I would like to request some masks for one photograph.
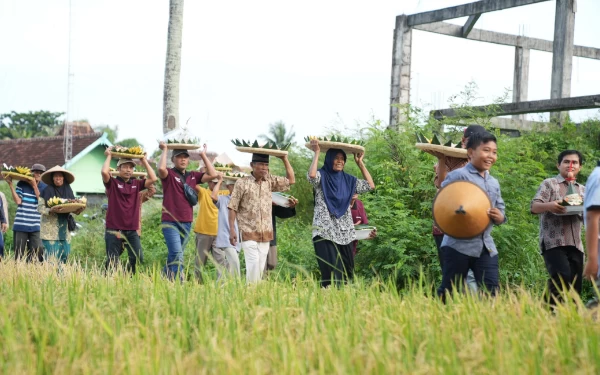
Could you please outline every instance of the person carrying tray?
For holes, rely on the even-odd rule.
[[[576,150],[565,150],[558,155],[557,168],[559,172],[557,176],[546,179],[541,183],[531,203],[530,213],[540,215],[539,240],[540,252],[544,259],[549,276],[548,282],[547,301],[551,304],[562,301],[563,286],[574,289],[577,293],[581,295],[582,285],[584,252],[581,238],[583,215],[583,206],[581,213],[572,215],[558,216],[566,213],[566,207],[561,204],[571,183],[576,192],[583,197],[585,193],[585,186],[576,182],[575,180],[582,166],[582,154]],[[573,181],[569,181],[572,177]]]
[[[252,174],[242,178],[236,182],[228,205],[229,211],[230,243],[235,247],[240,240],[244,254],[246,265],[246,278],[248,283],[255,283],[260,281],[265,268],[270,242],[273,238],[272,215],[272,192],[280,192],[289,190],[290,186],[295,183],[294,171],[287,157],[287,153],[277,156],[283,161],[286,171],[286,177],[273,176],[269,172],[269,150],[265,149],[265,153],[252,153]],[[239,226],[239,237],[234,228],[236,219]]]
[[[167,261],[163,271],[168,278],[172,280],[178,275],[183,281],[183,253],[188,241],[193,217],[193,207],[197,202],[197,194],[195,188],[197,184],[205,183],[216,177],[217,173],[206,154],[207,148],[205,144],[200,155],[207,169],[206,173],[194,171],[186,172],[189,162],[189,153],[187,149],[174,149],[171,159],[175,167],[167,169],[167,162],[168,148],[166,142],[159,142],[159,148],[163,151],[158,166],[158,176],[162,180],[163,191],[162,230],[168,250]],[[189,194],[195,194],[196,202],[192,202],[188,197]]]
[[[17,209],[13,225],[13,240],[15,255],[15,259],[22,259],[26,252],[26,259],[28,262],[34,260],[43,261],[43,245],[40,236],[40,229],[41,215],[38,211],[38,205],[40,196],[47,185],[41,180],[41,176],[46,170],[44,165],[36,163],[30,168],[35,179],[28,182],[23,181],[19,181],[15,189],[11,176],[6,176],[5,179],[9,186],[14,201],[17,205]]]
[[[107,258],[105,265],[106,270],[116,267],[123,250],[127,250],[129,260],[127,268],[131,273],[135,274],[137,264],[142,262],[143,256],[140,238],[138,231],[140,224],[142,191],[152,186],[158,180],[154,170],[150,167],[145,154],[139,159],[149,175],[144,179],[132,178],[136,163],[131,159],[121,158],[117,163],[118,177],[112,178],[110,171],[110,165],[112,158],[111,149],[107,148],[105,152],[106,158],[101,170],[101,174],[108,199],[108,209],[106,215],[105,237],[106,253]]]
[[[319,140],[311,139],[309,145],[314,154],[313,160],[307,175],[308,180],[315,190],[315,202],[312,237],[314,247],[321,275],[321,286],[325,288],[333,282],[338,286],[344,281],[353,280],[354,270],[354,260],[352,252],[352,243],[356,238],[354,223],[352,219],[350,203],[354,194],[360,194],[368,192],[376,188],[373,180],[363,161],[364,154],[360,152],[354,154],[354,159],[362,173],[364,179],[359,179],[343,171],[347,159],[346,152],[340,149],[331,148],[327,150],[323,166],[317,170],[320,152]]]

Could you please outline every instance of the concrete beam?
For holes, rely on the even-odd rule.
[[[504,118],[498,117],[500,118],[492,118],[490,121],[492,125],[496,128],[503,130],[514,130],[525,131],[542,130],[547,127],[548,123],[544,122],[530,121],[524,119]]]
[[[583,109],[600,108],[600,94],[586,96],[554,99],[501,104],[499,105],[492,105],[471,107],[468,114],[457,112],[454,108],[434,110],[429,113],[436,119],[439,120],[450,117],[460,117],[464,118],[475,117],[479,115],[490,116],[495,116],[512,115],[533,113],[554,112]]]
[[[515,47],[515,59],[513,83],[513,102],[523,102],[527,101],[528,91],[528,78],[529,70],[530,50],[520,47]],[[525,116],[522,114],[518,115],[513,115],[513,119],[518,120],[525,120]]]
[[[551,99],[565,98],[570,96],[571,90],[571,83],[572,63],[574,47],[574,33],[576,5],[576,0],[557,0],[556,5],[553,52],[551,83]],[[551,117],[559,117],[563,118],[566,114],[555,114]]]
[[[463,38],[467,37],[473,28],[475,24],[478,20],[480,18],[481,14],[475,14],[477,15],[473,15],[469,16],[468,20],[467,20],[462,28],[462,36]]]
[[[470,40],[492,43],[495,44],[519,47],[553,53],[553,42],[548,40],[541,39],[496,32],[473,28],[466,38]],[[415,26],[414,28],[418,30],[456,37],[463,38],[463,26],[456,25],[444,22],[434,22],[436,23]],[[600,48],[581,46],[574,46],[573,51],[573,56],[600,60]]]
[[[404,109],[400,107],[410,104],[410,85],[412,30],[407,24],[407,15],[396,16],[396,26],[394,32],[391,81],[390,108],[390,119],[389,126],[395,128],[398,124],[406,119],[403,114]]]
[[[475,2],[456,6],[442,9],[410,15],[408,17],[408,26],[413,26],[468,16],[505,9],[526,5],[548,1],[550,0],[483,0]]]

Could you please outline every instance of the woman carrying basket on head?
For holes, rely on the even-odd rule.
[[[319,140],[310,140],[310,147],[314,153],[314,157],[308,173],[308,180],[313,186],[315,190],[315,203],[312,238],[321,274],[321,287],[328,287],[334,279],[337,286],[343,281],[352,280],[354,271],[354,261],[352,253],[352,243],[356,238],[353,221],[351,216],[350,205],[353,195],[368,192],[374,189],[375,185],[363,161],[364,153],[354,153],[354,159],[363,174],[364,179],[360,179],[343,172],[347,157],[345,152],[340,149],[329,149],[326,154],[325,161],[321,169],[317,170],[317,165],[319,161],[320,149]],[[374,231],[371,235],[375,235]]]
[[[45,250],[44,255],[46,260],[52,257],[57,258],[61,263],[66,263],[70,250],[71,235],[68,226],[68,220],[70,213],[64,212],[65,208],[57,207],[51,210],[48,204],[50,200],[55,197],[66,199],[76,199],[70,185],[74,182],[75,178],[73,174],[60,166],[56,166],[44,172],[41,176],[41,180],[48,185],[41,194],[38,205],[38,210],[41,214],[41,225],[40,236]],[[86,207],[82,207],[73,213],[79,215]]]

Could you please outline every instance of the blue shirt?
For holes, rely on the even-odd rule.
[[[215,203],[218,209],[218,227],[217,236],[215,242],[215,247],[220,248],[234,248],[234,246],[239,253],[241,249],[241,244],[239,240],[236,246],[231,245],[230,240],[230,229],[228,217],[229,217],[229,212],[228,205],[231,199],[231,195],[220,195]],[[235,229],[236,233],[239,233],[238,230],[237,219],[235,222]]]
[[[17,208],[13,226],[13,230],[17,232],[24,232],[31,233],[40,231],[40,220],[41,216],[37,209],[38,201],[33,188],[29,183],[23,181],[19,181],[15,190],[17,194],[21,199],[21,203]],[[38,185],[38,190],[42,193],[47,185],[41,181]]]
[[[584,222],[585,222],[587,214],[588,209],[596,210],[600,209],[600,161],[599,166],[595,168],[591,174],[588,178],[586,184],[586,189],[584,203]],[[600,270],[599,268],[598,276],[600,277]],[[584,224],[587,226],[587,223]],[[600,249],[597,250],[600,252]],[[600,257],[599,260],[600,263]]]
[[[450,172],[441,184],[442,188],[454,181],[466,181],[473,182],[485,191],[489,197],[493,207],[498,208],[505,216],[505,204],[501,196],[500,188],[498,180],[491,176],[487,170],[483,177],[470,162],[465,167]],[[490,252],[491,256],[497,255],[497,250],[491,234],[493,224],[490,220],[490,223],[483,234],[470,239],[458,239],[445,234],[441,246],[447,246],[452,248],[458,252],[471,257],[479,257],[484,247]],[[503,221],[506,222],[506,215]]]

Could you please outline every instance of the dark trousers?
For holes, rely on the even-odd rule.
[[[446,292],[452,292],[453,286],[463,285],[468,273],[469,269],[473,270],[475,279],[479,288],[488,291],[492,296],[497,293],[499,286],[499,275],[498,256],[491,257],[488,250],[484,248],[479,258],[465,255],[448,246],[441,247],[443,264],[442,273],[442,282],[437,291],[438,295],[445,299]]]
[[[443,239],[444,235],[443,234],[439,235],[434,235],[436,234],[433,235],[436,245],[436,246],[438,253],[438,259],[440,264],[440,268],[443,269],[443,259],[441,250],[441,246]]]
[[[546,268],[549,274],[547,301],[554,304],[563,300],[561,294],[563,291],[563,284],[567,289],[571,287],[580,295],[582,290],[582,284],[583,264],[584,254],[574,246],[563,246],[550,249],[544,249],[542,253],[545,262]]]
[[[35,232],[27,232],[13,231],[13,244],[15,252],[15,259],[22,259],[26,255],[26,262],[37,261],[42,262],[44,249],[41,239],[39,231]]]
[[[327,287],[334,281],[337,287],[342,283],[353,279],[354,269],[354,258],[352,254],[352,244],[343,245],[337,244],[329,240],[324,239],[319,236],[313,237],[313,244],[315,251],[319,268],[321,273],[321,287]]]
[[[127,250],[129,261],[127,267],[128,271],[135,273],[136,271],[136,265],[139,261],[140,265],[143,260],[143,256],[139,234],[134,230],[121,231],[107,228],[105,234],[105,238],[107,257],[105,267],[108,269],[115,266],[119,263],[119,259],[125,249]]]

